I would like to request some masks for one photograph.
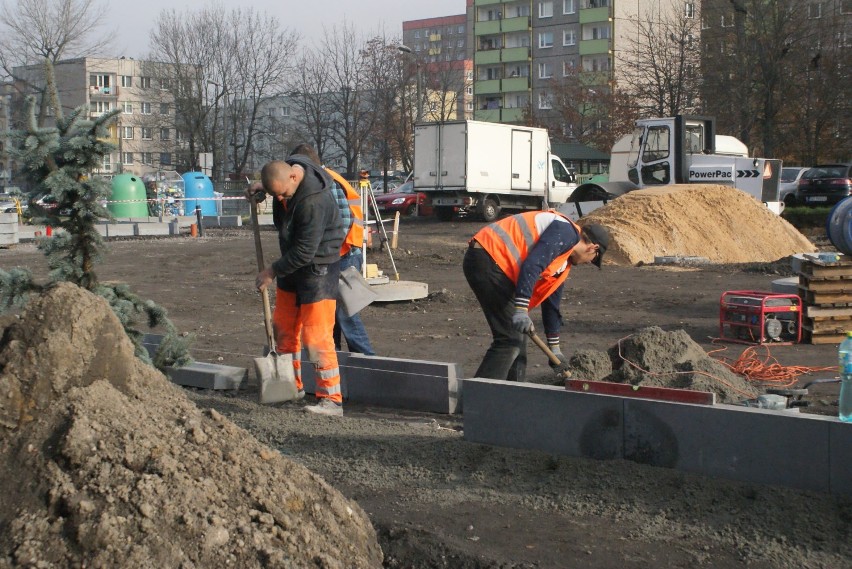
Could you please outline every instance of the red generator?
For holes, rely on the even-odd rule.
[[[799,296],[792,294],[778,294],[756,291],[741,290],[723,292],[720,301],[720,339],[731,342],[750,344],[792,344],[801,342],[802,301]]]

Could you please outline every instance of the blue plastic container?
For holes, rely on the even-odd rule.
[[[181,175],[184,181],[185,203],[185,215],[195,215],[196,206],[200,206],[202,215],[209,216],[217,216],[217,211],[213,184],[209,177],[200,172],[188,172]]]
[[[132,174],[124,173],[116,176],[112,179],[110,201],[107,205],[107,209],[116,217],[123,218],[148,217],[148,208],[145,184],[141,178]]]
[[[826,224],[826,231],[830,241],[837,250],[847,255],[852,255],[852,197],[847,197],[834,206],[828,216]]]

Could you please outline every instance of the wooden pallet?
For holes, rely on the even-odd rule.
[[[846,336],[846,330],[852,330],[852,257],[840,254],[834,258],[822,258],[817,254],[806,254],[799,273],[799,291],[804,303],[803,322],[803,341],[813,344],[840,343]]]

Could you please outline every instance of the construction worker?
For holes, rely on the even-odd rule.
[[[304,155],[292,155],[285,161],[270,161],[261,170],[261,182],[252,184],[248,191],[251,200],[265,191],[274,198],[273,221],[279,233],[280,258],[258,274],[256,280],[257,290],[263,290],[277,278],[276,298],[273,319],[278,353],[292,355],[297,387],[300,395],[304,397],[300,358],[302,342],[307,350],[310,360],[316,362],[316,390],[317,404],[304,407],[307,412],[340,417],[343,413],[339,366],[333,340],[333,332],[340,264],[339,252],[344,235],[337,206],[329,188],[332,181],[320,166]]]
[[[522,213],[504,218],[483,228],[471,239],[463,261],[464,274],[482,308],[491,331],[493,339],[474,377],[519,381],[525,381],[526,361],[526,337],[533,325],[528,311],[540,304],[547,344],[561,362],[549,364],[555,369],[564,369],[567,361],[559,346],[562,317],[560,310],[563,286],[572,266],[591,262],[599,267],[609,242],[607,230],[601,225],[591,225],[581,228],[557,209]]]
[[[343,177],[331,169],[324,167],[332,179],[332,189],[346,234],[340,252],[341,257],[340,270],[353,266],[360,272],[362,268],[363,258],[361,249],[364,237],[364,223],[360,196]],[[349,352],[371,355],[375,354],[365,327],[359,315],[348,316],[342,304],[338,302],[336,310],[333,336],[335,348],[341,351],[344,338]],[[304,154],[319,164],[323,164],[313,147],[307,144],[301,144],[292,150],[292,154]]]

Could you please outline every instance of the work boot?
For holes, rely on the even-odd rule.
[[[305,393],[304,389],[299,389],[301,390],[298,390],[293,400],[294,401],[299,401],[305,398]]]
[[[317,414],[331,416],[343,416],[343,411],[342,404],[335,403],[335,402],[328,398],[321,398],[317,404],[304,407],[305,411]]]

